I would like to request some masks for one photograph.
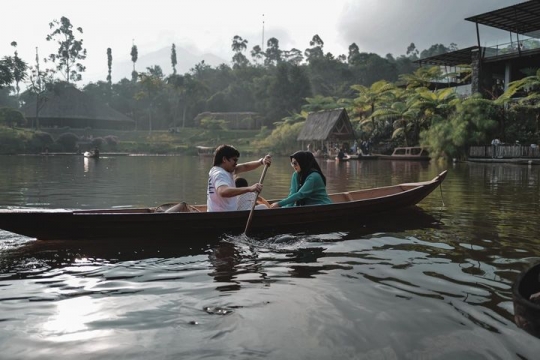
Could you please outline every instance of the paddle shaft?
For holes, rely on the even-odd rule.
[[[256,200],[255,200],[252,205],[247,222],[245,229],[244,234],[247,234],[249,228],[251,223],[254,211],[254,209],[256,205]],[[259,183],[262,185],[268,168],[268,165],[265,164]],[[257,193],[257,195],[259,194],[261,193]]]

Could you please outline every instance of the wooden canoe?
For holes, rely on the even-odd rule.
[[[0,229],[41,240],[126,239],[175,239],[181,241],[183,237],[201,234],[242,234],[250,211],[216,212],[206,212],[206,205],[194,205],[196,212],[160,212],[153,208],[82,210],[21,209],[13,210],[0,210]],[[287,229],[302,231],[311,226],[351,220],[355,222],[363,216],[385,213],[416,205],[440,185],[448,172],[444,171],[431,180],[423,182],[407,183],[391,186],[331,194],[332,204],[259,210],[255,210],[249,232],[283,231]]]
[[[513,285],[512,292],[514,311],[514,318],[515,322],[518,326],[536,337],[540,337],[540,303],[531,301],[530,296],[540,292],[540,263],[537,264],[522,272]]]

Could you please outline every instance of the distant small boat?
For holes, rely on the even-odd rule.
[[[343,155],[345,156],[340,159],[337,155],[335,158],[336,161],[343,162],[348,161],[352,159],[352,157],[348,155]]]
[[[214,155],[215,148],[213,147],[200,146],[196,146],[197,152],[199,156],[206,157],[213,157]]]
[[[356,155],[351,155],[348,157],[352,160],[362,160],[360,161],[367,160],[377,160],[379,156],[375,155],[368,155],[358,154]]]
[[[391,155],[387,155],[377,154],[379,159],[392,160],[397,160],[420,161],[430,161],[429,152],[425,148],[421,147],[396,147]]]
[[[540,337],[540,303],[531,300],[531,295],[540,293],[540,263],[537,264],[522,272],[514,283],[512,290],[512,294],[514,309],[514,320],[517,326],[537,337]]]
[[[87,158],[99,158],[99,152],[97,151],[87,151],[83,153],[83,156]]]

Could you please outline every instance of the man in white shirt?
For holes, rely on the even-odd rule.
[[[262,189],[262,184],[256,183],[250,186],[241,188],[236,188],[234,179],[234,175],[240,173],[254,170],[263,165],[271,166],[271,157],[267,155],[257,161],[253,161],[240,164],[237,164],[240,154],[238,150],[229,145],[220,145],[215,151],[213,167],[209,170],[209,175],[207,191],[207,212],[224,211],[234,211],[238,209],[237,196],[245,193],[252,192],[260,193]]]

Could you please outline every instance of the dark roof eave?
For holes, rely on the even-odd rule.
[[[528,34],[540,30],[540,0],[530,0],[522,3],[506,7],[466,18],[465,20],[499,29],[521,34]]]

